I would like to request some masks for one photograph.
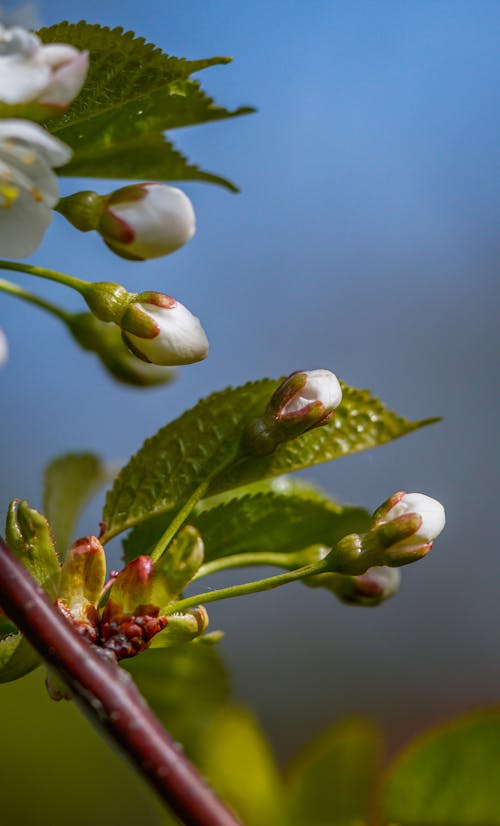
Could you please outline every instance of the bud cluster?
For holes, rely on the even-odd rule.
[[[97,538],[92,536],[81,539],[72,545],[62,565],[57,606],[78,632],[90,642],[112,653],[118,660],[135,656],[149,647],[154,637],[163,630],[167,636],[162,638],[162,646],[194,640],[204,632],[209,624],[206,610],[201,606],[189,612],[168,617],[163,613],[169,603],[190,580],[203,562],[203,545],[197,532],[188,526],[180,534],[157,564],[148,556],[139,556],[127,564],[123,570],[113,575],[105,586],[105,556],[103,547]],[[100,603],[105,606],[101,612]]]
[[[370,530],[363,534],[351,534],[343,538],[325,558],[325,569],[338,573],[356,576],[363,575],[371,568],[379,566],[399,567],[421,559],[431,550],[434,541],[444,528],[445,522],[445,512],[441,503],[425,494],[398,492],[385,501],[374,513]]]

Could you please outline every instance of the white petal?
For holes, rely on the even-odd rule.
[[[338,379],[332,372],[323,369],[320,369],[306,372],[307,379],[305,384],[298,394],[283,408],[282,415],[286,415],[301,410],[305,407],[313,402],[320,401],[328,409],[334,410],[338,407],[342,400],[342,391]]]
[[[140,338],[131,334],[127,334],[133,345],[153,363],[158,365],[173,366],[188,364],[203,360],[208,354],[208,340],[199,320],[188,309],[177,301],[173,309],[164,309],[148,303],[138,304],[141,309],[152,317],[160,328],[160,333],[154,338],[150,339]]]
[[[193,207],[189,198],[179,189],[160,184],[141,184],[147,196],[140,200],[123,203],[110,204],[108,209],[132,229],[136,238],[129,244],[121,245],[114,242],[117,247],[122,247],[130,254],[146,259],[158,257],[169,254],[184,245],[194,234],[196,221]]]
[[[53,72],[51,80],[38,99],[39,103],[59,107],[66,107],[78,95],[85,81],[88,69],[88,52],[80,52],[70,47],[53,45],[45,48],[56,50],[58,55],[62,56],[63,51],[70,49],[74,53],[69,61],[62,61],[62,65]]]
[[[40,126],[30,121],[19,119],[5,119],[0,121],[0,142],[5,139],[10,140],[19,141],[32,146],[47,162],[51,166],[56,167],[65,164],[70,160],[72,153],[71,149],[62,142],[50,134]]]
[[[0,141],[0,159],[23,174],[31,183],[32,187],[38,191],[49,207],[54,207],[59,198],[59,192],[58,179],[44,159],[34,150],[22,145],[6,141]]]
[[[11,258],[22,258],[29,255],[35,251],[41,241],[46,230],[51,221],[52,211],[46,204],[28,189],[20,188],[18,198],[7,205],[0,204],[0,256]]]
[[[445,512],[444,508],[440,502],[426,495],[418,493],[406,493],[398,503],[391,508],[384,518],[384,522],[389,521],[405,514],[416,513],[422,517],[422,523],[420,528],[417,533],[405,540],[397,544],[398,546],[409,545],[432,542],[442,531],[445,525]]]
[[[6,335],[0,327],[0,366],[3,366],[7,360],[8,356],[8,341]]]

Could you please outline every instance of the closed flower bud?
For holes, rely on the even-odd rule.
[[[11,258],[23,258],[36,250],[52,218],[52,209],[58,201],[58,179],[51,169],[66,163],[71,158],[71,149],[33,122],[16,119],[0,119],[0,255]]]
[[[102,322],[91,313],[73,314],[68,321],[68,327],[75,340],[86,350],[96,354],[104,367],[116,380],[128,385],[138,387],[151,387],[172,382],[177,372],[172,368],[147,363],[135,356],[123,342],[120,330],[116,325]]]
[[[370,567],[365,573],[358,576],[353,576],[330,573],[319,574],[303,580],[304,584],[313,587],[322,587],[334,593],[342,602],[353,605],[372,607],[378,605],[396,593],[400,584],[400,574],[397,569],[383,566]]]
[[[390,532],[393,532],[393,540],[385,553],[389,564],[401,564],[406,556],[409,562],[416,553],[423,557],[432,547],[432,543],[442,531],[445,525],[445,512],[441,503],[425,494],[399,492],[392,497],[377,510],[374,516],[374,523],[379,532],[390,538]]]
[[[102,200],[104,205],[97,229],[110,249],[122,257],[134,260],[152,259],[168,255],[181,247],[191,239],[195,231],[195,214],[190,200],[180,189],[157,183],[140,183],[120,188]]]
[[[244,435],[244,444],[247,450],[254,455],[265,455],[271,453],[279,443],[294,438],[311,429],[325,424],[330,421],[342,400],[342,392],[340,384],[336,376],[328,370],[319,369],[311,371],[296,371],[281,383],[273,395],[263,415],[252,422]]]
[[[169,366],[185,365],[203,360],[208,355],[208,340],[199,320],[188,309],[171,297],[155,292],[146,292],[138,295],[133,303],[129,304],[121,322],[124,341],[134,354],[145,361],[158,365]]]
[[[81,90],[88,70],[88,52],[82,52],[71,46],[59,43],[44,45],[36,35],[19,27],[7,28],[0,24],[0,103],[16,107],[15,113],[36,119],[48,116],[52,110],[65,109]]]

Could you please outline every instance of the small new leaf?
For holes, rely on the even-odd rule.
[[[8,636],[0,642],[0,683],[4,683],[16,680],[30,672],[39,664],[40,658],[24,637],[19,633]]]
[[[90,453],[69,453],[54,459],[46,468],[44,476],[44,508],[50,522],[56,544],[62,559],[70,544],[81,511],[88,500],[98,490],[100,486],[110,479],[110,472],[98,456]]]
[[[8,547],[36,581],[52,599],[56,598],[60,572],[59,564],[49,524],[46,518],[36,510],[30,507],[25,500],[13,500],[9,506],[6,522],[6,539]]]

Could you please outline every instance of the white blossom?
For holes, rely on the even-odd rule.
[[[140,183],[124,187],[114,192],[107,198],[99,225],[99,231],[108,245],[114,252],[127,258],[142,260],[168,255],[182,246],[191,239],[195,231],[195,213],[190,199],[179,189],[158,183]]]
[[[150,294],[150,301],[139,302],[132,304],[127,312],[128,320],[133,322],[134,313],[150,326],[150,332],[145,336],[140,336],[124,330],[123,335],[124,341],[138,357],[157,365],[174,366],[189,364],[203,360],[208,354],[208,340],[199,320],[183,305],[171,297],[158,294]]]
[[[38,246],[51,220],[52,208],[58,202],[58,180],[51,167],[61,166],[71,158],[71,149],[33,122],[14,119],[0,120],[0,255],[4,257],[22,258],[32,253]]]
[[[44,45],[36,35],[18,27],[6,28],[0,23],[0,101],[7,104],[14,105],[38,103],[49,108],[60,109],[66,108],[81,90],[88,70],[88,53],[80,51],[69,45],[56,43]]]

